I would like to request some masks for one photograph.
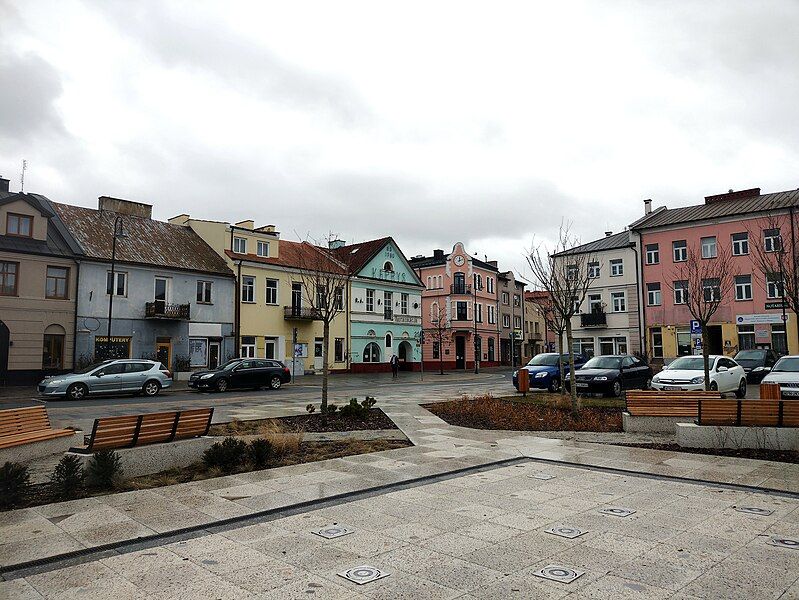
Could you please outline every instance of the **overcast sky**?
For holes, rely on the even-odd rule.
[[[471,253],[499,260],[502,268],[521,269],[532,239],[551,240],[564,217],[585,242],[620,229],[643,214],[643,198],[671,206],[699,203],[705,195],[758,186],[765,192],[799,188],[799,1],[581,2],[318,2],[18,1],[0,0],[0,172],[18,190],[22,158],[29,162],[24,188],[62,202],[95,207],[98,195],[109,195],[153,204],[156,219],[186,212],[200,218],[275,224],[284,238],[321,237],[332,231],[351,242],[392,234],[409,257],[463,241]]]

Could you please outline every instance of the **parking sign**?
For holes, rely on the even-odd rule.
[[[690,330],[691,334],[701,334],[701,326],[699,321],[697,320],[691,320],[690,323]]]

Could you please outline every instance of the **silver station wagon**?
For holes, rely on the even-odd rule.
[[[41,397],[64,397],[71,400],[80,400],[92,395],[122,393],[141,394],[152,397],[157,395],[161,389],[169,388],[172,384],[172,373],[160,362],[143,359],[115,359],[94,364],[77,372],[45,378],[38,386],[38,392]]]

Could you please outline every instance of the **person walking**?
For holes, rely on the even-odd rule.
[[[390,360],[390,362],[392,373],[392,379],[398,379],[399,361],[397,355],[393,354]]]

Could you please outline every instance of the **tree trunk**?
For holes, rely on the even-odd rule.
[[[705,323],[701,323],[702,337],[702,345],[703,365],[705,381],[705,390],[710,390],[711,380],[710,382],[709,367],[709,352],[708,343],[709,335],[707,327]]]
[[[559,356],[558,361],[559,377],[562,386],[564,379],[563,365],[560,357],[562,356],[563,352],[563,333],[562,331],[558,333],[558,352]]]
[[[320,411],[321,415],[322,423],[326,425],[327,417],[328,395],[329,369],[328,352],[329,344],[330,324],[326,319],[323,324],[323,350],[322,354],[323,360],[323,371],[322,390]]]
[[[575,417],[579,414],[577,399],[576,383],[574,379],[574,374],[575,370],[574,366],[573,343],[571,320],[567,319],[565,324],[566,328],[567,345],[569,360],[569,372],[571,377],[570,392],[572,413]]]
[[[439,355],[440,371],[440,375],[444,375],[443,362],[443,341],[442,334],[443,333],[439,332]]]

